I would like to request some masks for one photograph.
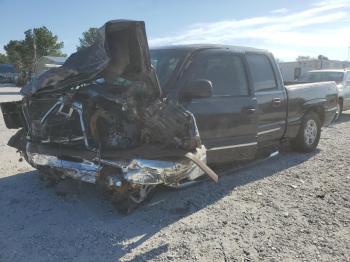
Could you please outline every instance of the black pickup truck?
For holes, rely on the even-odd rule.
[[[309,152],[315,149],[319,141],[322,126],[330,124],[335,114],[337,102],[337,90],[334,82],[295,85],[284,88],[279,70],[272,55],[266,51],[250,48],[210,45],[174,46],[149,50],[143,22],[119,20],[108,22],[101,28],[95,44],[71,55],[62,67],[49,70],[20,90],[23,96],[21,101],[2,103],[1,107],[7,128],[19,129],[7,144],[18,149],[28,162],[40,171],[48,179],[55,181],[68,177],[89,183],[100,184],[107,188],[120,208],[141,203],[158,184],[177,187],[186,181],[191,181],[206,173],[217,182],[217,175],[207,166],[206,162],[213,164],[254,158],[259,149],[273,150],[284,140],[290,140],[293,147],[300,151]]]
[[[272,54],[267,51],[243,47],[212,45],[189,45],[185,46],[172,46],[159,48],[151,50],[152,63],[156,70],[163,90],[166,96],[179,102],[195,115],[196,120],[201,138],[207,149],[208,163],[215,163],[254,158],[258,149],[267,148],[276,148],[282,140],[286,139],[290,140],[293,147],[299,151],[306,152],[312,151],[316,148],[320,138],[321,126],[330,124],[335,115],[337,102],[337,91],[335,82],[307,84],[298,84],[285,87],[278,67]]]

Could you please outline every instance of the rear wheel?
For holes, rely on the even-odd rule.
[[[319,116],[314,112],[308,112],[304,117],[299,131],[297,135],[291,142],[292,147],[297,151],[302,152],[311,152],[315,150],[319,142],[321,131],[321,124]]]

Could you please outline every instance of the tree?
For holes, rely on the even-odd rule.
[[[88,47],[94,44],[98,35],[98,28],[91,27],[86,31],[82,33],[82,37],[80,38],[79,39],[79,46],[77,46],[77,51],[82,50],[80,49]]]
[[[25,37],[24,40],[11,40],[8,44],[4,46],[9,62],[15,65],[18,69],[26,71],[30,73],[34,71],[34,64],[35,52],[37,58],[48,55],[57,56],[65,56],[61,51],[64,45],[63,42],[58,42],[58,37],[49,30],[44,26],[39,28],[35,28],[32,30],[28,30],[24,32]]]
[[[22,57],[24,52],[23,51],[23,41],[14,40],[10,40],[8,44],[4,46],[4,50],[6,51],[7,58],[9,63],[14,64],[18,69],[22,69],[23,67],[23,62]]]
[[[0,52],[0,64],[4,64],[8,63],[8,59],[6,55],[5,54],[1,54]]]

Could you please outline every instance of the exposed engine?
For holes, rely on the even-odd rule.
[[[82,86],[57,98],[55,103],[54,98],[44,100],[39,97],[28,101],[24,107],[27,120],[30,124],[28,134],[31,140],[46,143],[55,143],[78,147],[84,147],[97,150],[120,149],[134,148],[143,144],[159,144],[163,147],[169,147],[187,150],[193,150],[201,144],[193,116],[178,105],[147,97],[147,93],[142,91],[139,83],[133,84],[128,87],[116,85],[99,84],[95,83]]]

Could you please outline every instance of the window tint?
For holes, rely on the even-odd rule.
[[[248,87],[246,75],[243,62],[240,57],[235,55],[226,54],[224,55],[211,55],[203,56],[199,57],[196,61],[195,67],[190,78],[191,80],[202,79],[206,79],[211,81],[213,86],[213,95],[224,95],[243,96],[248,95]]]
[[[258,54],[248,54],[247,59],[252,76],[254,86],[256,91],[268,90],[273,89],[277,89],[276,79],[275,78],[273,69],[271,64],[267,56]]]

